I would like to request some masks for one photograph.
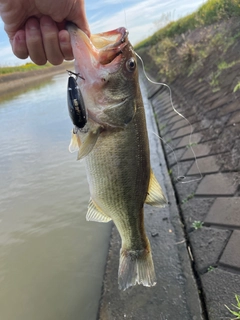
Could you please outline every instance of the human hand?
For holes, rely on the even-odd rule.
[[[5,30],[9,37],[13,52],[19,59],[26,59],[29,55],[33,62],[39,65],[43,65],[48,61],[54,65],[60,65],[64,60],[72,60],[73,57],[69,33],[64,29],[66,20],[72,21],[90,37],[90,31],[85,12],[84,4],[84,0],[0,0],[0,14],[4,24]]]

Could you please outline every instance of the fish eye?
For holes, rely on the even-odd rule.
[[[126,67],[129,72],[133,72],[134,71],[136,67],[136,63],[134,59],[135,58],[130,58],[126,63]]]

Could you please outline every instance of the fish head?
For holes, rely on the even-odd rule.
[[[124,127],[133,119],[136,111],[136,104],[135,99],[139,90],[138,83],[137,63],[135,54],[133,48],[128,39],[128,31],[123,27],[107,32],[92,35],[89,37],[73,23],[67,23],[67,29],[70,34],[72,48],[75,61],[75,72],[81,76],[77,80],[87,111],[89,118],[103,126]]]

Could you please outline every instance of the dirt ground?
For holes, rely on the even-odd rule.
[[[240,21],[236,18],[189,32],[173,40],[168,40],[144,51],[140,52],[146,64],[146,68],[149,74],[159,81],[164,82],[170,85],[173,92],[173,102],[180,112],[193,124],[193,133],[200,132],[204,137],[201,142],[207,141],[211,148],[210,153],[216,155],[218,164],[221,166],[221,172],[240,172],[240,60],[239,56],[240,48]],[[169,137],[169,141],[177,131],[173,128]],[[179,116],[179,122],[184,120]]]

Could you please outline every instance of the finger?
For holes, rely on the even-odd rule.
[[[15,35],[11,41],[10,41],[11,43],[13,52],[15,55],[16,56],[21,59],[26,59],[28,56],[29,55],[28,52],[26,41],[25,31],[23,30],[18,30]]]
[[[43,39],[43,43],[46,55],[47,60],[54,65],[58,65],[62,63],[63,61],[63,56],[59,43],[59,32],[56,24],[51,18],[47,16],[43,16],[40,20],[40,26]]]
[[[73,56],[69,33],[65,30],[61,30],[59,33],[59,42],[62,53],[65,60],[73,60]]]
[[[39,65],[44,65],[47,61],[45,53],[43,46],[42,37],[38,20],[35,18],[30,18],[26,23],[25,29],[26,35],[26,42],[29,54],[30,57],[33,62]]]

